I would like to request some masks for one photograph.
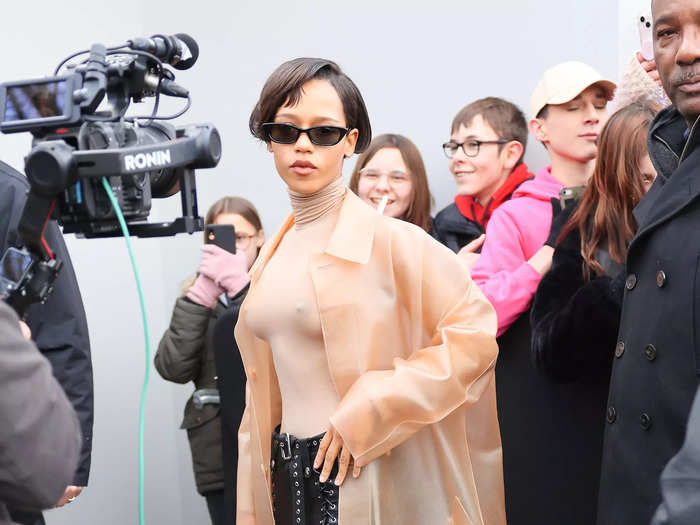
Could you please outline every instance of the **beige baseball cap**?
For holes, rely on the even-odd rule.
[[[575,61],[567,61],[554,66],[545,72],[531,95],[531,118],[536,118],[537,114],[548,104],[561,104],[571,101],[587,88],[595,84],[599,84],[605,89],[608,100],[612,100],[616,84],[600,75],[600,73],[590,66],[584,63]]]

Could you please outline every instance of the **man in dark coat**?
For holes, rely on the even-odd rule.
[[[77,470],[71,485],[67,487],[63,498],[55,503],[62,505],[73,500],[88,483],[92,442],[93,410],[93,388],[89,338],[85,314],[77,282],[61,232],[52,220],[47,227],[45,235],[48,243],[56,255],[64,264],[56,281],[53,293],[45,304],[34,304],[28,309],[26,321],[32,332],[32,338],[44,356],[50,361],[54,375],[70,400],[79,418],[83,439],[83,443]],[[16,229],[26,200],[26,193],[29,187],[25,177],[5,163],[0,162],[0,257],[9,246],[18,242]],[[41,513],[27,513],[13,510],[12,515],[14,520],[25,525],[44,524]]]
[[[663,468],[682,445],[689,413],[700,379],[700,130],[696,129],[700,114],[700,0],[653,0],[655,58],[663,86],[673,105],[660,113],[652,124],[648,139],[649,153],[658,173],[656,183],[634,211],[639,230],[628,248],[625,291],[607,409],[598,514],[598,525],[635,525],[649,523],[661,499],[659,479]]]

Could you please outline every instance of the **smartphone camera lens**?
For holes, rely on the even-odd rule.
[[[646,26],[647,28],[651,27],[651,26],[650,22],[646,22]]]
[[[645,18],[643,15],[640,19],[640,20],[643,24],[645,22]]]

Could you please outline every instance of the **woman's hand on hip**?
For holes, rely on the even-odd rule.
[[[353,477],[356,478],[360,475],[361,468],[355,465],[348,449],[344,447],[343,440],[339,433],[331,425],[321,441],[319,447],[314,463],[314,469],[317,470],[323,465],[319,480],[323,483],[328,479],[336,459],[338,459],[338,472],[335,479],[335,485],[340,487],[345,479],[351,463],[353,464]]]

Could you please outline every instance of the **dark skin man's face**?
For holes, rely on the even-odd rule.
[[[653,0],[652,8],[654,24],[653,32],[655,57],[658,70],[664,89],[671,100],[691,127],[700,114],[700,0]]]

